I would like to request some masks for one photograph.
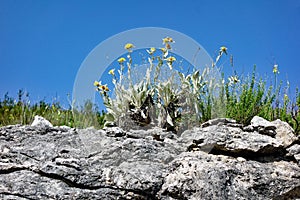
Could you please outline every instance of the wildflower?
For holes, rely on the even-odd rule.
[[[160,48],[160,50],[164,53],[168,52],[167,51],[167,49],[165,48]]]
[[[106,94],[107,91],[109,91],[109,87],[108,89],[107,84],[103,85],[102,84],[100,80],[100,82],[96,81],[94,81],[94,86],[98,87],[96,89],[96,90],[101,92],[102,94]]]
[[[167,63],[170,69],[172,70],[172,63],[177,60],[175,59],[177,58],[170,56],[167,58],[166,59]]]
[[[223,47],[220,47],[220,51],[219,52],[220,54],[225,53],[227,56],[227,48],[225,46],[221,46]]]
[[[172,63],[172,62],[176,61],[176,58],[171,56],[166,59],[167,61]]]
[[[108,70],[110,71],[107,73],[114,76],[115,75],[114,71],[116,70],[114,69],[110,69],[112,70]]]
[[[279,74],[278,67],[278,65],[276,63],[273,67],[273,73],[275,74]]]
[[[147,51],[151,56],[156,50],[156,48],[152,47],[151,46],[150,50],[147,50]]]
[[[102,85],[100,86],[101,90],[105,92],[105,91],[109,91],[109,87],[108,89],[107,85]]]
[[[131,49],[135,47],[134,46],[132,43],[127,43],[124,47],[125,49],[131,52]]]
[[[240,83],[240,81],[237,76],[232,76],[228,78],[229,82],[230,85],[235,84],[237,84],[239,81]]]
[[[176,42],[170,37],[165,37],[167,38],[163,38],[163,44],[172,43]]]
[[[156,48],[152,47],[150,49],[151,52],[155,52],[156,50]]]
[[[122,57],[118,59],[118,62],[121,64],[127,60],[123,57]]]
[[[99,81],[94,81],[94,86],[99,87],[100,87],[101,83],[97,82]]]

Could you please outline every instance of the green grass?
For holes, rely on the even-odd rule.
[[[300,116],[299,112],[300,104],[300,94],[298,89],[296,89],[294,100],[291,100],[286,93],[280,93],[281,84],[276,88],[273,86],[266,87],[266,81],[256,78],[255,69],[250,77],[245,78],[245,80],[241,80],[241,84],[229,85],[228,83],[224,84],[224,94],[226,95],[221,96],[223,102],[226,102],[226,117],[234,119],[243,124],[249,124],[251,119],[256,115],[260,116],[270,121],[278,119],[288,122],[294,129],[296,134],[300,135]],[[102,128],[104,124],[104,119],[105,113],[97,111],[92,105],[91,103],[87,102],[82,112],[72,110],[71,105],[69,109],[63,109],[59,102],[47,103],[43,100],[30,106],[29,95],[20,90],[18,91],[18,99],[10,98],[7,93],[0,101],[0,126],[3,126],[15,124],[31,124],[35,115],[39,115],[47,119],[55,126],[66,125],[72,127],[78,127],[82,128],[87,127],[87,124],[92,124],[98,128]],[[207,103],[201,103],[201,112],[203,112],[203,117],[200,121],[199,124],[208,120],[212,117],[210,114],[212,105],[212,101]]]
[[[66,125],[70,127],[78,127],[82,128],[89,124],[84,121],[92,118],[90,117],[93,116],[93,120],[97,120],[97,123],[92,122],[94,126],[96,123],[96,128],[102,128],[104,123],[104,112],[95,111],[90,103],[87,103],[82,111],[76,111],[71,109],[70,105],[68,109],[62,107],[59,102],[46,103],[44,100],[34,104],[30,104],[29,94],[27,93],[25,94],[23,90],[18,90],[18,99],[14,99],[7,94],[4,95],[3,99],[0,99],[0,126],[3,126],[17,124],[21,124],[23,125],[32,123],[35,115],[41,116],[48,120],[55,126]]]
[[[226,101],[226,117],[232,118],[243,124],[249,124],[252,118],[257,115],[262,117],[270,121],[278,119],[288,122],[294,129],[296,134],[300,134],[300,129],[299,125],[300,119],[299,111],[300,105],[300,95],[297,88],[294,94],[294,100],[292,100],[287,93],[289,86],[286,86],[284,91],[281,91],[282,83],[276,86],[276,73],[274,73],[275,80],[273,85],[267,86],[267,81],[261,78],[257,78],[255,71],[256,67],[254,65],[254,69],[251,77],[248,77],[241,81],[241,84],[238,84],[231,86],[228,84],[225,85]]]

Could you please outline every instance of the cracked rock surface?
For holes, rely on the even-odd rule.
[[[179,135],[156,128],[141,130],[124,131],[116,127],[98,130],[92,128],[84,129],[74,129],[64,126],[60,127],[46,126],[39,124],[32,126],[13,125],[0,128],[0,199],[163,199],[167,200],[176,199],[300,199],[300,139],[292,134],[293,130],[287,124],[280,121],[269,122],[256,117],[251,125],[244,127],[233,120],[227,119],[217,119],[207,122],[201,126],[186,131]]]

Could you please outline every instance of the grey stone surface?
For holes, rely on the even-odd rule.
[[[276,128],[276,136],[275,134],[276,139],[281,140],[283,143],[285,147],[287,147],[297,140],[297,136],[296,138],[293,128],[286,122],[284,122],[278,119],[278,120],[273,121],[271,122]]]
[[[249,126],[246,128],[250,128],[251,129],[249,130],[254,130],[260,132],[258,133],[274,137],[276,134],[276,126],[272,123],[268,121],[261,117],[257,116],[256,116],[251,120],[250,124],[251,123],[250,127]]]
[[[165,132],[159,128],[152,128],[148,130],[138,130],[126,131],[115,127],[102,130],[90,129],[72,129],[67,127],[31,126],[12,125],[0,128],[0,199],[167,199],[283,199],[293,199],[300,198],[300,164],[296,158],[299,154],[299,138],[292,140],[294,144],[287,147],[285,142],[279,138],[264,134],[254,128],[252,132],[247,131],[233,120],[226,119],[219,119],[208,123],[204,126],[188,130],[179,135],[169,132]]]
[[[40,116],[36,115],[34,118],[34,120],[31,125],[32,126],[47,127],[53,127],[53,126],[49,121],[44,118]]]

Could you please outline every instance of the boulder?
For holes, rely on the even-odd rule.
[[[253,130],[257,131],[261,134],[267,135],[273,137],[276,135],[276,126],[270,122],[263,118],[258,116],[254,116],[250,123],[251,123],[247,128],[246,126],[244,130],[253,131]]]
[[[184,131],[180,136],[156,127],[146,130],[134,130],[126,131],[116,127],[100,130],[92,128],[84,129],[74,129],[66,127],[34,126],[13,125],[0,128],[0,199],[166,199],[293,199],[300,198],[300,164],[298,159],[300,142],[298,138],[288,147],[282,138],[263,134],[257,129],[250,131],[233,120],[225,119],[217,119],[202,126]],[[267,124],[265,127],[274,125]]]
[[[53,126],[49,121],[44,118],[40,116],[36,115],[34,118],[34,120],[31,125],[31,126],[46,127],[53,127]]]
[[[277,120],[271,122],[276,128],[276,136],[275,134],[276,139],[281,140],[283,143],[285,147],[287,147],[291,145],[291,144],[297,140],[297,136],[296,138],[293,128],[286,122],[280,121],[282,120],[277,119]]]

